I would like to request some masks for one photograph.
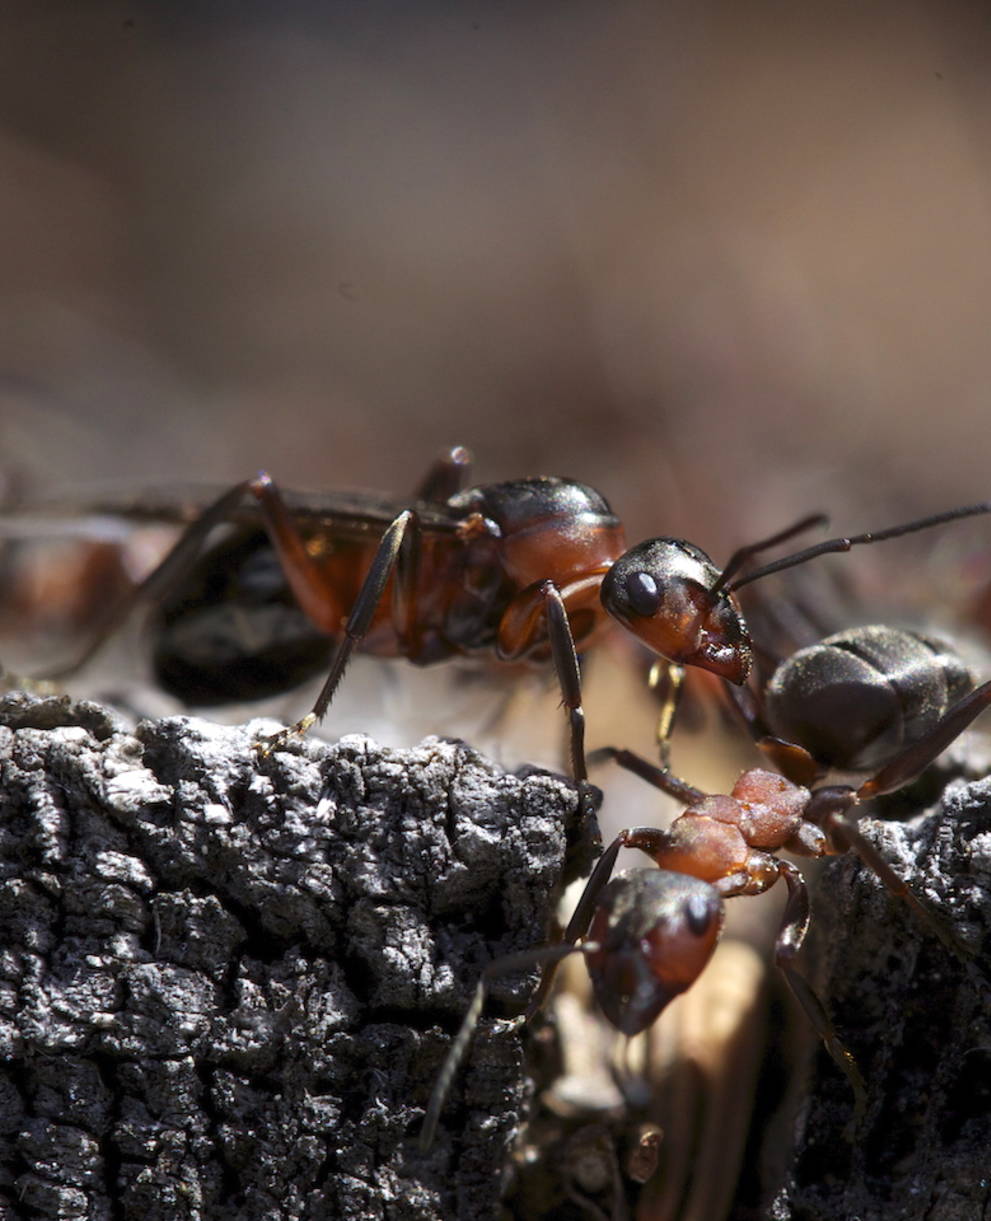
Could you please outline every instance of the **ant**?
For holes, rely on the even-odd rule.
[[[559,943],[497,960],[484,970],[470,1007],[451,1046],[428,1105],[421,1134],[421,1149],[430,1148],[444,1102],[481,1014],[491,978],[541,964],[546,970],[525,1015],[531,1021],[543,1006],[557,962],[574,952],[584,954],[595,996],[606,1018],[620,1033],[631,1037],[646,1030],[674,998],[689,988],[709,963],[723,928],[725,898],[763,893],[783,878],[789,892],[774,950],[776,963],[832,1059],[844,1073],[855,1095],[855,1119],[863,1113],[867,1091],[854,1057],[840,1039],[820,998],[794,964],[811,922],[808,888],[797,866],[777,856],[783,850],[809,858],[854,851],[892,893],[904,899],[944,945],[970,965],[967,953],[941,921],[912,891],[857,828],[851,811],[909,784],[991,704],[991,682],[986,682],[949,707],[920,737],[899,751],[875,774],[856,788],[846,785],[810,788],[758,767],[742,772],[729,795],[707,794],[629,751],[607,746],[593,756],[610,758],[687,806],[667,830],[637,826],[622,830],[599,858]],[[657,869],[636,869],[612,876],[619,849],[636,848],[653,859]]]
[[[699,548],[683,540],[657,537],[627,549],[621,524],[599,492],[569,479],[538,477],[470,487],[471,456],[463,447],[453,447],[434,464],[405,508],[369,495],[305,500],[283,494],[265,472],[233,486],[191,519],[186,506],[131,505],[123,515],[186,523],[176,544],[133,594],[112,608],[81,657],[43,678],[62,679],[86,663],[143,598],[162,604],[162,629],[156,650],[157,668],[171,679],[169,689],[202,702],[221,702],[232,687],[248,698],[287,688],[328,663],[326,680],[309,714],[260,746],[268,753],[323,718],[355,650],[429,665],[454,656],[493,656],[500,661],[552,661],[569,721],[572,776],[584,790],[587,780],[579,652],[591,646],[608,621],[614,620],[671,666],[697,666],[737,686],[747,682],[753,649],[736,593],[749,583],[816,558],[991,511],[991,502],[962,507],[875,532],[827,540],[738,576],[756,555],[824,521],[811,515],[770,537],[737,550],[721,571]],[[216,526],[233,525],[233,533],[203,553]],[[231,628],[238,618],[248,620],[246,635]]]

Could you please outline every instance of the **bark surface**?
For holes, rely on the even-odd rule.
[[[13,694],[0,707],[0,1217],[189,1219],[480,1218],[498,1215],[502,1164],[526,1095],[518,1022],[486,1020],[444,1115],[435,1148],[424,1158],[416,1147],[422,1109],[482,966],[491,959],[541,942],[566,869],[588,868],[593,827],[578,827],[575,789],[548,774],[508,775],[461,743],[429,739],[411,751],[392,751],[355,736],[333,746],[307,741],[263,759],[251,747],[259,727],[223,727],[184,716],[143,723],[130,732],[98,705]],[[520,1012],[529,982],[516,978],[494,988],[495,1007]]]
[[[867,820],[860,826],[900,874],[941,919],[966,953],[963,961],[851,856],[829,864],[815,888],[813,903],[818,986],[840,1034],[854,1052],[867,1083],[868,1101],[863,1119],[855,1124],[849,1088],[824,1054],[818,1054],[800,1115],[799,1134],[788,1181],[772,1208],[773,1221],[835,1221],[840,1217],[867,1221],[972,1221],[991,1212],[991,778],[968,783],[952,779],[934,807],[911,822]]]

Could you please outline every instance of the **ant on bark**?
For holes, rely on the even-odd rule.
[[[282,494],[266,473],[233,486],[193,516],[182,503],[91,506],[92,513],[115,513],[133,520],[170,520],[186,526],[172,549],[130,597],[110,609],[89,646],[72,664],[41,676],[62,679],[88,661],[142,599],[161,605],[156,665],[168,689],[199,704],[262,696],[294,685],[330,663],[325,682],[309,714],[262,746],[269,752],[323,718],[355,650],[427,665],[455,656],[491,656],[500,661],[552,661],[569,720],[572,775],[581,786],[587,782],[579,652],[591,645],[609,620],[615,620],[670,666],[697,666],[739,686],[746,682],[751,666],[752,645],[736,594],[745,585],[815,558],[991,511],[991,502],[962,507],[876,532],[830,539],[740,575],[757,555],[824,521],[812,515],[768,538],[737,550],[721,571],[701,549],[683,540],[657,537],[627,549],[622,526],[601,494],[572,480],[542,477],[469,487],[471,456],[463,447],[453,447],[430,470],[406,508],[370,495],[302,499]],[[232,525],[233,533],[205,551],[214,529]]]
[[[556,964],[572,953],[584,954],[596,999],[608,1020],[621,1033],[631,1037],[647,1029],[674,998],[689,988],[708,964],[722,931],[725,898],[761,894],[783,878],[789,892],[776,943],[775,961],[832,1059],[846,1075],[855,1095],[855,1117],[862,1112],[866,1096],[864,1082],[853,1056],[840,1039],[819,996],[794,965],[811,921],[808,889],[798,867],[776,855],[782,851],[810,857],[854,851],[892,893],[904,899],[944,945],[970,965],[969,955],[939,918],[910,889],[858,829],[850,812],[875,798],[899,790],[915,778],[991,704],[991,682],[986,682],[943,711],[924,733],[892,756],[879,771],[856,788],[844,785],[807,788],[779,774],[755,767],[742,773],[728,796],[707,794],[631,752],[611,747],[595,752],[594,758],[611,758],[687,806],[667,830],[637,826],[622,830],[598,860],[560,942],[493,962],[483,972],[471,1006],[453,1042],[429,1102],[421,1134],[421,1148],[429,1149],[449,1089],[479,1020],[492,977],[541,965],[546,969],[525,1016],[533,1020],[546,998]],[[636,848],[653,859],[658,869],[636,869],[611,877],[620,848]]]

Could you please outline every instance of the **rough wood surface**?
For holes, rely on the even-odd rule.
[[[867,820],[861,826],[906,881],[938,912],[975,957],[969,969],[852,857],[836,860],[826,868],[814,891],[815,938],[819,972],[817,983],[840,1032],[856,1055],[867,1083],[868,1103],[862,1123],[852,1127],[852,1099],[844,1081],[823,1053],[818,1056],[800,1116],[799,1138],[787,1184],[770,1212],[775,1221],[973,1221],[991,1212],[991,778],[970,783],[952,780],[935,807],[911,822]]]
[[[391,751],[356,736],[331,746],[309,741],[262,759],[250,748],[255,731],[177,717],[125,729],[97,705],[13,694],[0,707],[0,1217],[122,1219],[479,1218],[497,1215],[505,1147],[515,1129],[525,1092],[518,1023],[487,1020],[445,1115],[435,1149],[423,1158],[416,1145],[423,1105],[483,963],[542,940],[567,854],[572,871],[590,863],[590,828],[577,826],[575,790],[548,774],[508,775],[462,744],[430,739],[411,751]],[[505,980],[494,998],[518,1013],[527,981]]]

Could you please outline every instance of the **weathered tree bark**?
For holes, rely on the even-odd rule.
[[[498,1214],[501,1170],[526,1092],[518,1024],[487,1019],[443,1117],[435,1149],[425,1157],[416,1150],[420,1117],[448,1043],[486,961],[541,942],[564,871],[589,866],[593,829],[578,826],[575,788],[547,774],[508,775],[460,743],[430,739],[411,751],[390,751],[355,736],[332,746],[308,741],[264,759],[252,749],[253,732],[180,717],[145,723],[128,733],[99,705],[10,694],[0,709],[0,1217],[265,1219],[482,1218]],[[521,1009],[528,985],[517,977],[496,987],[494,1000]]]
[[[786,1187],[780,1193],[770,1215],[777,1221],[970,1221],[991,1214],[991,886],[991,778],[970,783],[951,780],[939,804],[914,822],[867,821],[861,826],[914,891],[939,913],[955,937],[974,955],[968,966],[851,856],[831,863],[816,884],[813,904],[818,986],[838,1029],[855,1054],[868,1086],[867,1108],[861,1122],[853,1123],[853,1103],[846,1082],[824,1054],[818,1055],[800,1118],[798,1143]]]
[[[0,1218],[485,1218],[499,1215],[503,1166],[528,1088],[516,1024],[487,1018],[444,1112],[436,1147],[426,1158],[417,1151],[419,1117],[483,963],[542,940],[567,857],[572,873],[590,862],[589,828],[578,827],[574,789],[546,774],[509,776],[461,744],[430,740],[411,751],[389,751],[356,737],[332,746],[310,741],[263,759],[251,748],[255,731],[175,717],[126,730],[98,705],[11,695],[0,707]],[[869,1105],[857,1126],[848,1084],[825,1054],[817,1055],[798,1119],[796,1151],[780,1128],[762,1185],[772,1188],[774,1221],[968,1221],[991,1210],[991,1032],[987,950],[991,921],[991,781],[953,782],[935,809],[911,823],[866,821],[863,828],[976,957],[969,968],[851,857],[830,862],[814,887],[813,954],[817,988],[865,1074]],[[508,977],[494,988],[493,1009],[519,1012],[529,983]]]

